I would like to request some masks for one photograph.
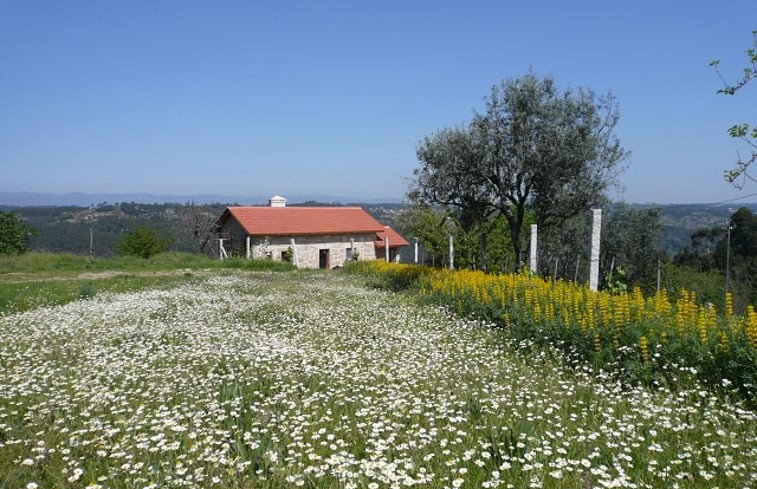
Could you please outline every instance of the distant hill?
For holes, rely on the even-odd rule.
[[[159,196],[148,194],[122,194],[134,200],[116,200],[122,196],[111,194],[71,194],[67,196],[48,196],[56,202],[79,199],[99,201],[93,204],[43,205],[44,199],[26,194],[0,194],[0,209],[17,211],[38,234],[30,243],[32,250],[84,254],[90,252],[90,236],[93,255],[106,256],[115,254],[115,245],[124,234],[141,225],[149,225],[174,239],[174,249],[181,251],[199,251],[209,231],[227,205],[266,204],[269,197],[248,197],[246,201],[218,196]],[[663,232],[662,249],[671,256],[690,244],[690,234],[701,228],[723,227],[731,214],[743,206],[757,213],[757,202],[737,205],[681,204],[660,206],[662,216]],[[289,199],[290,205],[338,205],[342,204],[361,205],[378,220],[403,232],[397,218],[409,204],[394,201],[380,202],[369,201],[356,203],[353,199],[330,196],[296,196]],[[35,204],[20,205],[22,198],[2,200],[7,195],[25,196]],[[151,202],[138,202],[135,198],[140,197]]]
[[[108,194],[102,193],[97,194],[77,193],[56,194],[23,192],[0,192],[0,206],[13,207],[48,206],[80,206],[87,207],[124,202],[144,204],[186,203],[191,202],[198,204],[224,203],[240,205],[255,205],[266,204],[271,196],[251,195],[242,196],[207,194],[173,195],[162,195],[143,193]],[[329,195],[286,195],[289,203],[317,202],[346,204],[354,202],[373,203],[401,203],[402,199],[390,198],[366,198],[344,197]]]
[[[757,212],[757,203],[745,203],[737,204],[732,203],[728,204],[673,204],[660,206],[664,233],[663,240],[663,249],[671,254],[679,251],[690,243],[690,236],[699,229],[720,226],[725,230],[726,222],[735,211],[742,207],[746,207],[753,212]]]

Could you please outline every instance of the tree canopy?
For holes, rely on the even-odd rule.
[[[530,71],[525,75],[493,86],[483,113],[477,113],[470,124],[454,128],[445,128],[423,139],[416,152],[421,166],[414,171],[415,179],[408,194],[410,199],[419,204],[434,204],[455,209],[461,217],[461,225],[471,227],[493,213],[507,219],[515,259],[521,264],[523,259],[521,235],[526,218],[526,210],[532,211],[536,224],[548,225],[573,216],[603,201],[606,190],[622,169],[621,164],[627,155],[613,131],[620,117],[612,95],[598,96],[585,88],[559,90],[550,76],[540,79]]]
[[[23,219],[17,214],[13,212],[6,212],[0,211],[0,254],[18,254],[25,253],[28,249],[28,239],[35,234],[35,231],[29,227]]]
[[[674,261],[677,265],[701,272],[718,272],[718,285],[722,287],[725,274],[729,274],[729,292],[733,293],[734,305],[740,311],[748,304],[757,304],[757,215],[745,207],[741,207],[732,214],[726,225],[700,229],[691,235],[691,245],[674,256]],[[723,289],[719,288],[716,293],[722,295]]]

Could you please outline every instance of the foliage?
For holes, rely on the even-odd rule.
[[[606,285],[606,290],[611,293],[618,294],[628,292],[628,285],[625,270],[619,265],[612,273],[608,272],[605,277]]]
[[[561,354],[554,348],[513,340],[484,322],[455,317],[439,307],[418,306],[405,296],[365,288],[345,274],[315,272],[311,274],[237,274],[193,280],[173,287],[96,298],[53,308],[0,317],[0,421],[0,488],[172,488],[176,487],[353,489],[360,488],[505,488],[582,489],[600,487],[672,488],[755,487],[757,483],[757,414],[703,389],[684,366],[676,367],[677,389],[628,387]]]
[[[622,203],[608,203],[602,217],[602,224],[600,254],[600,263],[604,277],[602,286],[608,286],[613,279],[614,270],[621,266],[625,271],[625,282],[632,286],[640,286],[645,293],[655,289],[658,259],[662,258],[661,245],[662,227],[660,209],[653,207],[632,206]],[[590,213],[586,213],[566,220],[545,230],[539,229],[539,271],[543,276],[581,282],[588,279],[587,265],[590,258],[589,244],[591,232]]]
[[[366,277],[372,280],[373,285],[378,287],[390,289],[396,291],[404,290],[412,287],[417,284],[421,277],[433,273],[434,269],[427,267],[405,264],[398,264],[381,260],[374,261],[364,261],[350,262],[346,264],[343,269],[346,273]]]
[[[28,249],[28,241],[36,232],[28,226],[24,220],[17,213],[0,211],[0,255],[25,253]]]
[[[715,268],[716,264],[714,253],[718,247],[718,243],[725,237],[726,231],[722,226],[715,226],[711,228],[701,228],[690,235],[690,245],[683,249],[674,256],[674,260],[676,264],[689,267],[699,271],[707,271]]]
[[[281,261],[284,262],[288,263],[292,263],[294,255],[294,251],[292,247],[291,246],[286,249],[287,250],[282,251],[281,256]],[[357,256],[355,256],[356,254],[352,256],[352,260],[357,260]]]
[[[512,250],[509,228],[506,220],[503,216],[491,215],[474,223],[463,224],[459,211],[451,209],[442,210],[438,208],[426,206],[414,206],[406,209],[399,215],[398,223],[405,235],[417,237],[426,255],[425,264],[438,267],[447,267],[449,263],[449,237],[453,236],[455,268],[485,269],[486,270],[511,271],[516,269],[515,259]],[[527,213],[526,225],[530,225],[530,213]]]
[[[729,136],[742,140],[750,149],[751,154],[743,159],[739,154],[735,168],[724,171],[725,179],[738,188],[742,188],[748,180],[757,181],[749,172],[750,167],[757,159],[757,125],[753,126],[750,133],[749,124],[743,123],[731,126],[728,130]],[[744,87],[752,80],[757,78],[757,29],[751,33],[754,39],[752,48],[745,51],[748,60],[747,65],[743,70],[743,76],[732,83],[728,82],[719,69],[719,60],[714,60],[709,65],[714,67],[724,86],[716,92],[720,94],[733,95]]]
[[[403,211],[399,218],[400,225],[405,234],[409,236],[417,237],[428,255],[430,263],[435,266],[445,266],[448,262],[448,237],[452,231],[448,217],[448,213],[428,206],[416,206]]]
[[[490,96],[486,98],[486,112],[476,115],[470,126],[451,129],[444,129],[424,139],[419,146],[417,154],[422,166],[414,171],[415,180],[408,196],[418,204],[436,204],[457,210],[462,228],[467,231],[491,214],[504,216],[510,229],[511,242],[518,265],[523,262],[523,246],[521,241],[527,210],[532,210],[537,224],[544,226],[575,216],[601,200],[606,189],[618,173],[619,165],[626,155],[613,131],[618,119],[617,109],[611,95],[598,97],[591,91],[584,89],[559,91],[551,78],[538,79],[532,72],[517,79],[504,81],[493,87]]]
[[[414,207],[406,210],[399,219],[408,235],[418,236],[430,255],[429,265],[445,266],[448,262],[448,235],[454,236],[455,268],[481,269],[510,272],[517,271],[508,223],[503,216],[490,216],[467,231],[453,213],[429,207]],[[660,248],[662,229],[660,209],[652,207],[642,207],[616,203],[609,204],[603,218],[602,242],[600,259],[605,273],[604,286],[613,278],[610,273],[611,268],[623,267],[626,283],[640,286],[646,292],[655,288],[658,259],[663,257]],[[586,213],[539,230],[538,271],[542,276],[580,281],[587,280],[586,267],[589,259],[590,213]],[[532,222],[532,213],[527,212],[524,217],[524,227],[529,227]],[[522,247],[527,248],[530,244],[524,233]]]
[[[113,204],[101,204],[92,207],[66,206],[49,207],[45,206],[20,207],[13,210],[19,214],[39,233],[30,240],[30,249],[37,251],[89,254],[91,236],[92,254],[99,257],[111,256],[117,253],[116,245],[126,232],[146,225],[152,227],[162,235],[172,236],[176,238],[171,247],[174,251],[195,252],[201,249],[210,229],[226,207],[224,204],[149,204],[124,202]]]
[[[95,296],[97,292],[96,288],[93,282],[91,280],[85,282],[80,285],[78,294],[78,298],[83,300],[85,299],[89,299]]]
[[[677,298],[671,298],[665,289],[647,298],[638,287],[630,292],[593,292],[575,283],[547,280],[528,274],[489,275],[476,271],[417,270],[424,267],[369,263],[362,270],[392,285],[398,285],[397,275],[414,278],[406,281],[406,288],[417,290],[420,296],[464,316],[471,316],[502,324],[513,337],[545,345],[553,344],[601,369],[614,372],[621,378],[629,381],[673,385],[677,382],[672,365],[682,365],[696,372],[701,380],[716,389],[725,380],[738,388],[738,394],[757,408],[757,315],[753,307],[749,307],[743,316],[734,316],[732,303],[728,303],[719,315],[714,305],[699,304],[695,293],[682,289]]]
[[[146,226],[140,227],[129,233],[118,243],[117,248],[120,254],[136,256],[147,259],[159,253],[166,251],[172,240],[169,238],[159,236],[156,230],[151,227]]]
[[[702,304],[712,303],[718,311],[725,310],[724,275],[716,270],[700,271],[687,266],[677,264],[673,262],[664,262],[661,269],[661,278],[662,286],[667,292],[670,297],[680,297],[683,291],[693,292]]]
[[[601,262],[610,279],[614,276],[610,275],[612,264],[617,268],[623,267],[626,283],[637,286],[647,293],[655,290],[658,261],[665,257],[660,249],[662,233],[662,227],[659,208],[653,207],[634,207],[623,204],[614,204],[608,211],[602,230],[602,240],[600,250]]]
[[[741,207],[732,214],[725,227],[719,226],[700,229],[691,235],[691,244],[674,257],[674,261],[677,265],[690,268],[697,271],[716,273],[719,277],[720,286],[723,293],[725,274],[729,275],[728,288],[733,294],[736,309],[743,312],[748,304],[757,305],[757,216],[745,207]],[[722,303],[722,293],[719,302]]]

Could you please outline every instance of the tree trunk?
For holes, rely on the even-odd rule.
[[[487,266],[486,262],[487,240],[486,232],[482,232],[480,236],[480,266],[482,271],[486,271]]]
[[[515,216],[507,215],[506,216],[510,228],[511,238],[516,266],[516,271],[521,269],[523,264],[522,257],[522,249],[520,239],[520,231],[522,222],[520,222]]]

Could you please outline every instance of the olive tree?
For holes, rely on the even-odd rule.
[[[528,210],[532,213],[534,221],[541,226],[548,226],[574,216],[602,200],[606,191],[622,169],[621,164],[627,155],[614,132],[619,116],[612,95],[599,96],[584,88],[559,90],[551,77],[540,79],[530,72],[525,75],[493,86],[483,113],[476,113],[471,123],[463,127],[442,130],[422,140],[417,151],[419,163],[409,194],[411,200],[425,204],[438,204],[455,207],[464,215],[477,216],[484,220],[488,214],[504,216],[508,224],[514,256],[518,263],[522,263],[524,244],[522,234]]]

